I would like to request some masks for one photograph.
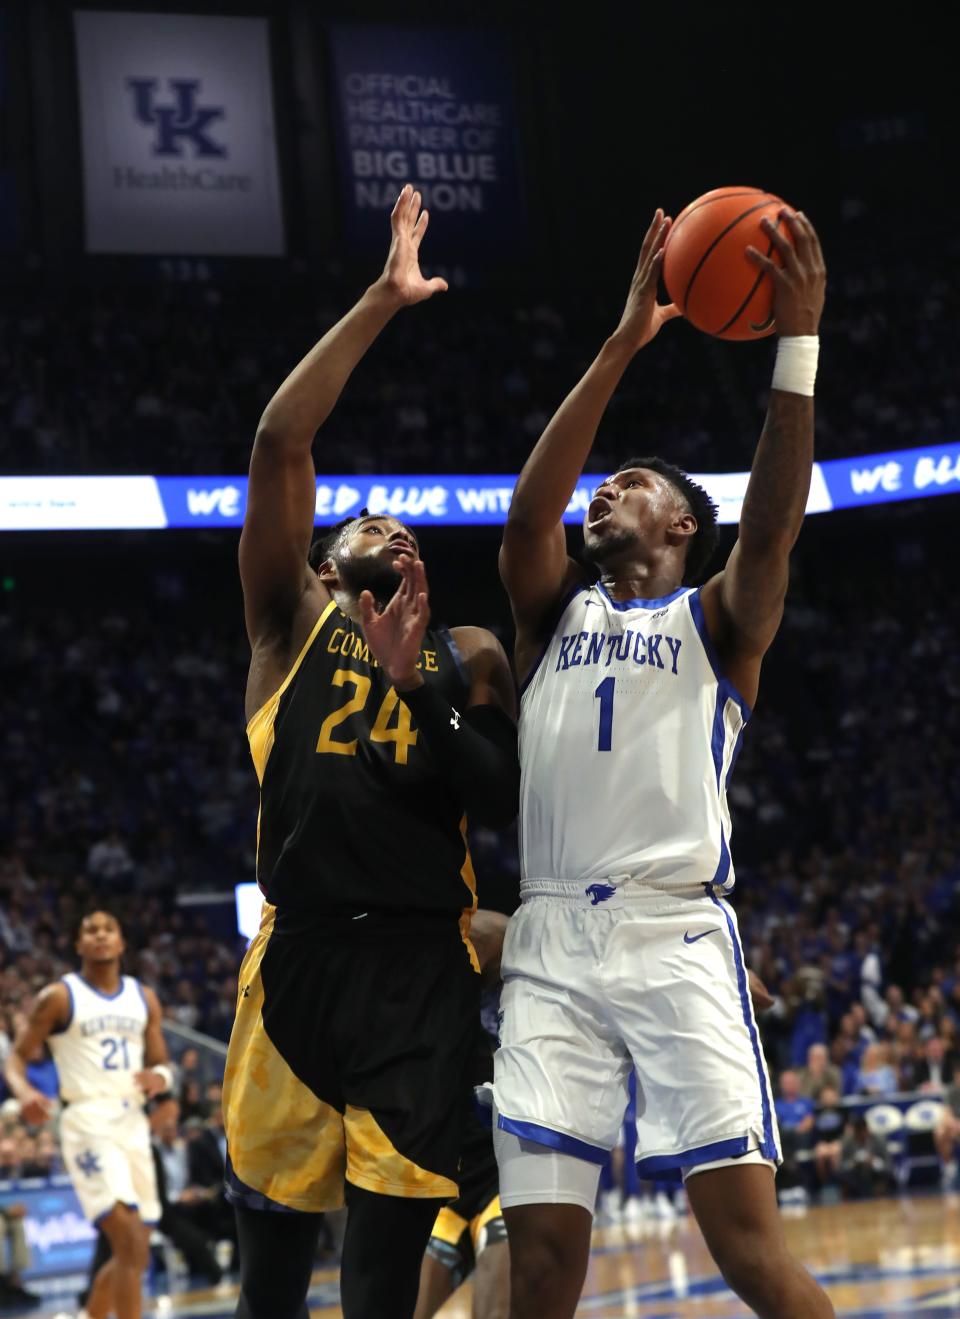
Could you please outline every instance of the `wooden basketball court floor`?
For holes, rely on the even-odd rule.
[[[938,1194],[782,1211],[791,1247],[825,1286],[841,1319],[904,1319],[960,1319],[960,1196]],[[749,1313],[719,1279],[696,1227],[688,1215],[671,1222],[645,1220],[636,1224],[600,1224],[595,1231],[590,1268],[578,1315],[595,1319],[741,1319]],[[230,1319],[234,1311],[236,1287],[224,1282],[218,1288],[150,1299],[144,1313],[161,1319]],[[340,1319],[336,1268],[317,1270],[308,1300],[314,1319]],[[441,1310],[442,1319],[471,1319],[469,1282]],[[72,1311],[51,1301],[39,1314],[67,1316]]]

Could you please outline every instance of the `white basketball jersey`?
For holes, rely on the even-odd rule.
[[[135,1098],[141,1105],[144,1097],[134,1083],[134,1074],[143,1069],[144,1037],[148,1019],[148,1008],[139,982],[134,977],[122,976],[120,989],[113,995],[106,995],[94,988],[78,974],[71,973],[62,977],[70,995],[71,1013],[67,1027],[49,1037],[48,1041],[58,1072],[61,1098],[71,1103],[93,1100]]]
[[[662,599],[614,602],[600,585],[579,588],[567,603],[546,649],[522,690],[519,725],[521,768],[520,840],[523,877],[590,884],[628,877],[653,888],[680,894],[711,885],[720,893],[733,888],[734,876],[729,854],[730,818],[725,790],[750,710],[722,674],[706,629],[699,590],[681,589]]]

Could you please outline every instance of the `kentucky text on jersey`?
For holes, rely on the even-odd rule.
[[[144,1029],[143,1020],[130,1017],[114,1015],[106,1015],[91,1019],[88,1019],[78,1023],[81,1035],[88,1036],[104,1032],[137,1036],[142,1035]]]
[[[667,671],[677,676],[682,639],[658,633],[648,634],[627,629],[624,633],[608,636],[603,632],[582,632],[566,634],[560,638],[555,672],[582,665],[610,666],[614,659],[620,662],[632,661],[637,666],[649,665]]]
[[[682,587],[661,599],[614,601],[599,583],[574,590],[522,691],[519,726],[521,757],[520,851],[523,878],[575,884],[598,904],[612,900],[612,877],[627,876],[636,884],[674,894],[730,891],[735,881],[729,848],[731,825],[726,789],[750,711],[723,672],[707,629],[699,590]]]

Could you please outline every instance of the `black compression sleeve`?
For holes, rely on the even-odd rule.
[[[517,816],[519,799],[519,769],[516,727],[503,710],[493,705],[477,705],[463,712],[456,710],[436,687],[426,683],[416,688],[398,693],[413,715],[426,743],[471,817],[479,823],[499,827],[510,823]]]

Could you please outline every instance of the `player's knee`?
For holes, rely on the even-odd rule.
[[[731,1234],[713,1249],[714,1258],[721,1273],[730,1288],[742,1299],[751,1304],[769,1304],[775,1298],[789,1274],[789,1259],[776,1241],[770,1241],[760,1233],[738,1232]]]
[[[575,1282],[579,1281],[577,1264],[562,1234],[545,1230],[536,1233],[528,1232],[515,1243],[511,1239],[510,1289],[513,1309],[517,1314],[542,1313],[549,1310],[552,1300],[563,1293]]]
[[[148,1262],[148,1240],[143,1225],[136,1212],[123,1205],[117,1205],[102,1225],[109,1239],[114,1256],[122,1264],[145,1268]]]

